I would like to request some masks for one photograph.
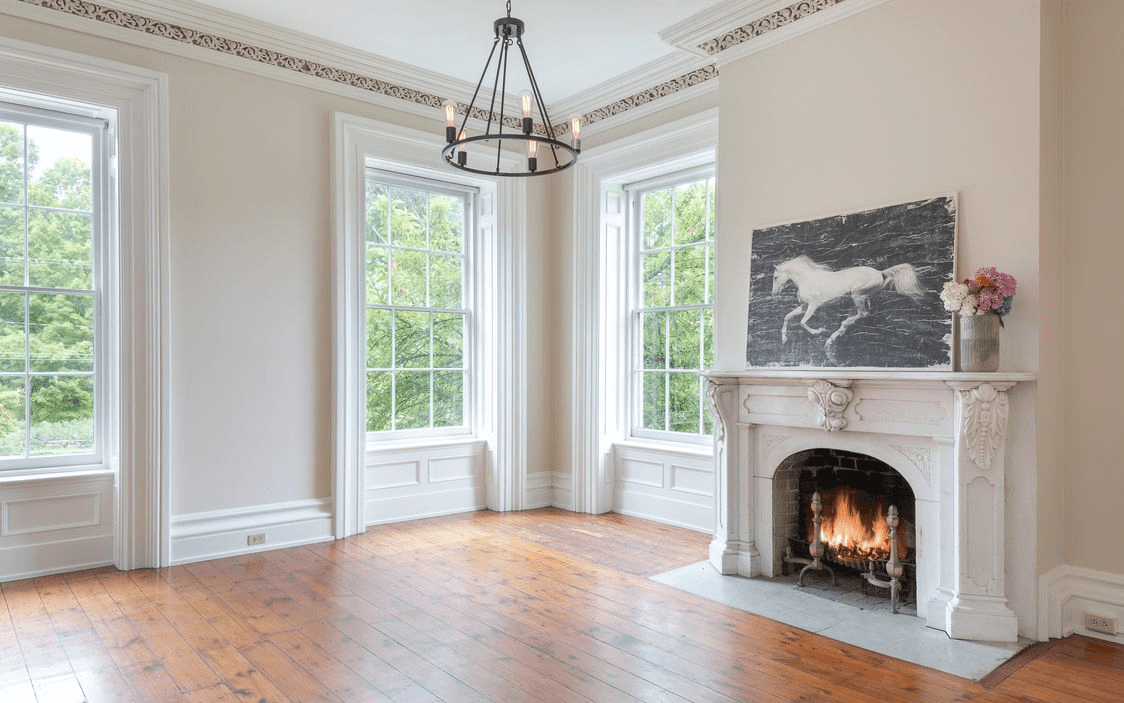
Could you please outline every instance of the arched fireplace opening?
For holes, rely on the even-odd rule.
[[[804,573],[803,583],[817,582],[838,581],[843,591],[859,589],[866,595],[890,595],[890,590],[874,586],[890,583],[891,531],[890,506],[895,506],[897,516],[895,557],[901,562],[901,600],[908,603],[916,603],[916,566],[914,529],[916,524],[915,496],[907,480],[889,464],[868,455],[827,448],[819,448],[797,452],[782,462],[773,476],[774,574],[798,574],[810,560],[817,563]],[[814,522],[818,510],[820,540],[816,545]],[[820,501],[813,506],[815,496]]]

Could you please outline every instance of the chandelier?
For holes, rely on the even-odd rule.
[[[457,103],[450,100],[444,103],[446,126],[446,144],[441,155],[448,164],[459,169],[483,175],[515,177],[550,174],[567,168],[575,163],[580,150],[581,116],[570,117],[570,144],[558,140],[541,95],[522,41],[525,26],[523,20],[511,17],[511,1],[506,2],[507,16],[494,21],[495,40],[475,91],[458,128],[456,122],[459,112]],[[530,89],[520,94],[521,119],[507,114],[507,78],[509,48],[517,45]],[[505,168],[502,156],[506,147],[527,154],[522,166]],[[485,122],[484,134],[470,134],[466,128],[469,118],[474,116]],[[485,84],[491,74],[491,96],[486,110],[475,105],[478,97],[487,92]],[[532,113],[536,108],[542,120],[537,129]],[[493,71],[492,64],[498,49],[498,58]]]

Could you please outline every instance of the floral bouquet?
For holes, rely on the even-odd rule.
[[[951,281],[944,284],[940,297],[944,302],[945,309],[954,312],[959,312],[962,317],[991,313],[999,316],[1002,325],[1002,317],[1010,313],[1017,288],[1017,281],[1012,275],[1000,272],[994,266],[977,269],[973,277],[965,279],[961,282]]]

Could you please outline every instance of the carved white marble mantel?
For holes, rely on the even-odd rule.
[[[816,448],[832,448],[868,454],[893,466],[909,483],[916,497],[917,596],[919,617],[956,639],[1016,641],[1019,624],[1008,603],[1005,579],[1005,443],[1009,406],[1008,391],[1018,383],[1037,379],[1034,373],[990,373],[760,370],[740,372],[708,372],[708,398],[715,421],[715,526],[709,560],[722,574],[773,576],[772,478],[780,463],[796,452]]]

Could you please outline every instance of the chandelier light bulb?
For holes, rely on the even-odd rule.
[[[456,137],[456,127],[455,123],[457,114],[457,103],[452,100],[446,100],[443,105],[446,124],[446,139],[447,143],[453,142]]]
[[[574,114],[570,119],[571,141],[572,145],[575,149],[580,151],[581,136],[582,116]]]

